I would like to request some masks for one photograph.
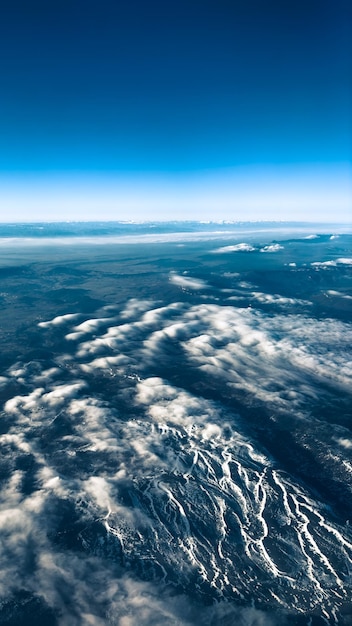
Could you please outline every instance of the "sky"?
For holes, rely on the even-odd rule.
[[[253,0],[76,0],[10,0],[2,5],[0,29],[0,221],[135,219],[234,219],[348,221],[352,220],[351,133],[352,90],[351,7],[349,0],[309,0],[292,2]]]

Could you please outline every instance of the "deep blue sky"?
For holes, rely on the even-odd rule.
[[[347,185],[346,164],[351,158],[351,4],[346,0],[310,0],[294,2],[255,0],[127,0],[67,1],[10,0],[2,6],[0,25],[0,175],[4,191],[0,211],[0,219],[9,220],[8,207],[22,204],[23,216],[30,218],[34,203],[27,202],[29,194],[53,194],[62,185],[84,203],[82,188],[110,188],[110,219],[114,196],[127,198],[134,186],[160,198],[160,205],[182,187],[180,202],[207,178],[215,181],[212,191],[228,189],[227,196],[238,193],[238,180],[246,179],[249,193],[266,171],[275,189],[275,181],[288,180],[287,195],[298,185],[304,195],[312,172],[315,186],[326,184],[326,176],[332,180],[331,195]],[[48,218],[59,218],[47,201]],[[242,183],[241,194],[247,193]],[[193,175],[193,190],[189,186]]]

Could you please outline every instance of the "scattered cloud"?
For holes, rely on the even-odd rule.
[[[347,583],[340,580],[336,563],[348,566],[352,558],[352,541],[348,528],[331,521],[327,510],[301,484],[281,470],[267,452],[251,439],[244,419],[218,400],[208,398],[194,380],[200,372],[203,383],[258,407],[262,402],[276,417],[304,419],[306,400],[341,389],[350,393],[352,374],[350,358],[351,326],[332,319],[315,319],[300,314],[269,315],[260,310],[206,303],[194,305],[176,302],[163,306],[148,300],[133,299],[115,317],[95,318],[67,329],[76,319],[55,324],[64,337],[74,333],[78,342],[68,370],[61,368],[60,354],[54,367],[41,362],[15,363],[0,380],[4,390],[20,387],[4,404],[3,416],[10,427],[0,438],[1,457],[5,467],[0,510],[1,559],[0,592],[3,598],[24,590],[50,608],[60,626],[111,623],[119,626],[234,623],[245,626],[285,624],[286,611],[305,613],[322,606],[327,616],[351,593]],[[260,303],[290,305],[298,301],[254,290],[247,295]],[[205,289],[206,282],[184,275],[172,274],[170,280],[185,289]],[[341,456],[352,447],[348,434],[337,436],[340,452],[332,462],[342,467]],[[166,374],[174,364],[174,349],[179,351],[180,384],[171,383]],[[257,608],[239,606],[253,597],[253,577],[256,581]],[[204,597],[220,601],[205,608]],[[172,588],[180,590],[177,595],[167,592]]]

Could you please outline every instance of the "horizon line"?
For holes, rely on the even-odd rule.
[[[208,224],[303,224],[312,225],[316,224],[325,225],[335,224],[348,225],[352,225],[352,220],[340,220],[336,221],[328,220],[280,220],[266,219],[238,220],[220,219],[216,220],[180,219],[157,219],[135,220],[115,220],[102,218],[97,220],[87,219],[58,220],[54,219],[45,220],[41,219],[6,221],[8,220],[0,220],[0,225],[35,224],[92,224],[103,223],[131,225],[142,224],[176,224],[191,223],[207,225]]]

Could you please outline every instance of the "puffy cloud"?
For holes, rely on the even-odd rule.
[[[352,258],[348,257],[349,258],[340,258],[336,259],[336,262],[337,264],[352,265]]]
[[[86,385],[86,383],[82,381],[76,383],[70,384],[66,384],[55,386],[52,390],[47,393],[43,394],[41,399],[46,403],[52,406],[56,406],[62,404],[69,398],[75,397]]]
[[[325,268],[326,267],[335,267],[339,265],[352,265],[352,258],[338,258],[335,260],[330,260],[322,262],[318,261],[316,262],[312,262],[311,265],[318,268],[321,267]]]
[[[128,302],[123,310],[121,311],[120,316],[121,319],[129,319],[138,317],[142,313],[146,311],[150,310],[155,303],[150,300],[140,300],[136,298],[131,298]]]
[[[351,449],[352,447],[352,439],[344,438],[338,438],[337,440],[338,444],[347,449]]]
[[[81,333],[83,334],[95,332],[97,328],[104,324],[109,323],[111,323],[111,318],[96,318],[94,319],[89,319],[83,322],[74,328],[74,332]]]
[[[277,244],[273,244],[267,245],[260,249],[260,252],[264,252],[271,253],[278,252],[278,251],[283,249],[284,248],[282,245],[275,243]]]
[[[74,327],[70,333],[66,334],[65,338],[70,341],[76,341],[82,339],[85,335],[90,334],[95,334],[100,327],[106,325],[110,324],[115,319],[110,317],[104,318],[95,318],[86,320],[80,324]]]
[[[49,328],[52,326],[60,326],[66,323],[68,323],[75,320],[80,317],[80,314],[63,314],[65,315],[61,315],[57,316],[51,320],[38,323],[38,326],[42,328]]]
[[[170,282],[182,288],[182,289],[201,290],[207,288],[208,284],[202,279],[192,278],[188,276],[183,275],[179,275],[175,273],[170,273]]]
[[[201,399],[195,397],[168,384],[160,378],[154,377],[137,382],[136,393],[136,402],[146,406],[149,416],[158,423],[174,424],[182,427],[186,429],[192,427],[196,424],[203,426],[206,422],[208,425],[214,414],[214,409],[210,403]]]
[[[327,290],[327,295],[336,297],[348,300],[352,300],[352,296],[347,294],[343,293],[333,290]]]
[[[219,254],[237,252],[252,252],[256,250],[257,249],[250,244],[246,243],[237,243],[239,244],[230,245],[221,247],[214,250],[211,252]]]
[[[97,358],[92,361],[88,363],[82,363],[80,366],[83,371],[87,373],[93,373],[99,370],[108,371],[114,374],[117,370],[126,365],[130,362],[126,355],[120,354],[116,356],[109,356],[105,357]]]
[[[321,262],[313,262],[310,264],[314,267],[336,267],[336,261],[330,260],[329,261]]]

